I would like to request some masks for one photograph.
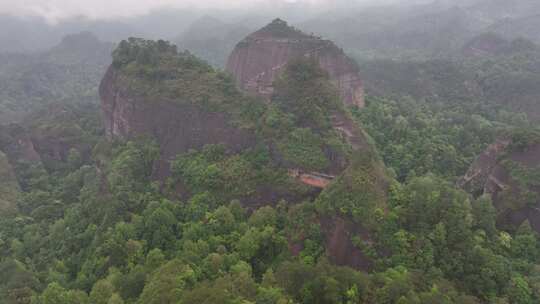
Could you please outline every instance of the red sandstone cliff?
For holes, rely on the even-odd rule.
[[[111,65],[100,86],[103,113],[107,137],[125,139],[147,136],[157,141],[160,146],[162,155],[160,161],[155,168],[155,178],[162,180],[168,175],[169,161],[178,154],[194,149],[199,149],[208,144],[222,144],[232,152],[239,152],[261,142],[255,135],[253,130],[243,129],[235,126],[229,112],[209,109],[189,99],[189,94],[184,94],[186,90],[191,90],[194,84],[199,83],[205,77],[196,77],[187,86],[183,86],[181,69],[175,69],[173,75],[178,72],[178,79],[169,76],[165,77],[167,83],[158,87],[160,92],[151,94],[145,94],[156,87],[155,78],[144,80],[144,84],[152,83],[152,86],[131,88],[129,84],[136,81],[139,74],[121,69],[123,58],[118,51],[117,56],[119,66]],[[355,65],[336,47],[331,43],[294,31],[282,23],[277,23],[278,27],[285,31],[278,34],[279,39],[303,39],[305,43],[293,44],[287,52],[295,52],[301,56],[308,54],[310,49],[318,49],[314,53],[341,90],[344,102],[363,106],[363,95],[361,83]],[[363,240],[369,240],[369,232],[361,226],[342,216],[322,219],[317,216],[316,222],[320,224],[326,237],[327,254],[333,263],[368,270],[372,261],[352,244],[351,237],[360,235]],[[363,131],[356,125],[346,110],[338,110],[329,114],[334,129],[340,133],[355,153],[360,155],[370,152],[371,148]],[[321,189],[306,192],[286,189],[277,189],[271,185],[262,185],[253,195],[245,199],[241,198],[243,203],[254,209],[264,204],[270,204],[284,198],[290,202],[302,201],[307,196],[316,196]],[[346,161],[342,164],[339,157],[331,159],[337,163],[330,172],[322,173],[304,172],[281,163],[279,153],[273,150],[273,143],[264,143],[269,145],[271,156],[277,164],[290,169],[299,180],[315,187],[323,188],[332,183],[333,174],[340,175],[348,164]],[[255,66],[276,63],[266,62],[264,56],[255,54],[252,58],[249,53],[247,58],[237,53],[238,59]],[[286,56],[275,59],[285,67],[286,63],[296,56]],[[272,83],[280,68],[269,74],[268,83]],[[169,95],[160,91],[172,88],[182,88]],[[161,66],[160,72],[169,72],[168,67]],[[156,67],[144,65],[143,72]],[[264,50],[268,46],[273,47],[271,42],[260,50]],[[360,189],[365,192],[373,189]],[[238,73],[243,73],[240,67]]]
[[[457,184],[474,195],[487,195],[491,197],[494,205],[499,213],[499,225],[509,225],[516,227],[520,225],[525,221],[529,221],[533,229],[540,233],[540,201],[531,200],[523,198],[523,193],[527,192],[533,194],[533,197],[540,197],[540,186],[529,184],[523,190],[523,185],[513,178],[512,173],[509,168],[512,164],[517,165],[530,170],[538,170],[540,167],[540,143],[534,143],[519,149],[513,148],[512,140],[506,139],[501,139],[487,148],[477,159],[471,166],[467,173]]]
[[[290,60],[304,56],[316,58],[323,69],[327,71],[332,81],[336,85],[345,104],[364,107],[364,91],[358,68],[355,62],[346,56],[344,52],[332,42],[313,36],[307,35],[287,25],[284,21],[277,19],[270,24],[258,31],[250,35],[238,44],[230,56],[227,65],[227,71],[233,74],[240,88],[255,95],[270,97],[273,91],[272,83]]]
[[[243,129],[237,128],[231,125],[230,119],[226,113],[207,111],[196,105],[188,103],[165,99],[157,100],[150,100],[134,93],[120,83],[118,71],[111,65],[102,81],[100,87],[100,93],[107,137],[125,139],[146,136],[157,141],[160,146],[162,156],[160,163],[156,167],[156,178],[162,179],[169,174],[169,162],[178,154],[184,153],[192,149],[199,149],[208,144],[223,144],[233,152],[238,152],[254,144],[255,140],[254,134]]]

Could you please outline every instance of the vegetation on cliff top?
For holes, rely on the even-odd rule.
[[[196,104],[211,109],[223,109],[224,106],[241,101],[243,98],[236,88],[232,79],[222,72],[217,71],[204,62],[187,52],[179,52],[176,46],[162,40],[154,41],[135,38],[130,38],[121,42],[113,54],[113,67],[120,72],[120,83],[139,96],[154,99],[160,98],[174,100],[179,102]]]
[[[162,192],[158,184],[152,181],[153,164],[159,157],[159,146],[153,141],[110,142],[103,139],[96,146],[90,159],[80,162],[74,156],[62,161],[66,166],[51,166],[47,170],[16,170],[23,194],[16,201],[18,214],[0,218],[0,300],[9,303],[56,304],[133,303],[213,303],[220,304],[255,303],[259,304],[308,303],[334,304],[343,303],[443,303],[536,303],[540,298],[540,243],[536,234],[526,224],[513,234],[496,228],[496,211],[488,198],[473,200],[449,181],[463,168],[462,162],[491,139],[490,122],[481,117],[461,116],[447,109],[433,119],[435,109],[416,101],[401,104],[383,99],[370,103],[356,114],[371,131],[381,131],[373,136],[385,161],[393,167],[400,182],[380,181],[377,153],[352,153],[343,139],[332,130],[330,116],[333,111],[345,111],[335,99],[335,91],[327,85],[326,76],[308,61],[292,63],[277,84],[275,102],[271,105],[247,102],[235,110],[239,117],[260,136],[262,148],[231,155],[219,146],[211,146],[179,156],[172,164],[173,177],[183,179],[193,196],[182,200]],[[343,153],[352,165],[316,199],[285,202],[249,211],[235,199],[252,194],[258,183],[280,183],[285,173],[268,164],[275,147],[284,155],[285,163],[315,169]],[[199,80],[195,75],[216,74],[195,62],[193,69],[188,68],[190,61],[165,44],[161,50],[137,64],[138,50],[133,60],[115,61],[121,74],[135,83],[153,82],[161,86]],[[372,259],[374,265],[371,274],[329,264],[326,256],[327,236],[318,219],[335,215],[350,217],[371,230],[370,236],[350,235],[351,241]],[[157,79],[162,67],[168,60],[172,60],[171,79]],[[61,126],[41,119],[42,130],[62,130]],[[83,132],[81,142],[95,142],[94,132]],[[463,152],[455,147],[464,147],[475,140],[482,142]],[[431,163],[421,157],[427,150],[437,160]],[[458,135],[467,134],[461,129],[469,129],[472,134],[461,142]],[[403,142],[409,140],[421,144],[417,150]],[[381,182],[390,189],[381,194]],[[268,205],[265,200],[254,205]],[[401,156],[409,162],[398,162]]]
[[[317,62],[311,59],[299,59],[289,63],[280,78],[276,80],[274,85],[275,91],[267,120],[273,136],[277,142],[277,146],[286,162],[304,169],[322,171],[326,169],[332,164],[331,155],[336,155],[343,158],[348,150],[345,142],[332,127],[331,116],[338,111],[344,111],[343,106],[340,101],[335,87],[330,83],[327,73],[320,68]]]
[[[301,31],[293,27],[288,25],[286,21],[276,18],[272,22],[261,29],[256,33],[267,33],[272,35],[272,37],[296,39],[310,37]]]

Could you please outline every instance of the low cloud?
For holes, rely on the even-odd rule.
[[[313,7],[327,7],[341,5],[347,5],[361,3],[371,3],[378,4],[391,1],[400,1],[398,0],[0,0],[0,14],[7,14],[21,16],[41,16],[52,22],[71,17],[78,16],[82,16],[94,19],[123,17],[142,15],[154,10],[169,8],[205,8],[228,9],[248,9],[260,6],[265,6],[269,9],[274,9],[277,7],[293,3],[299,3],[309,5]]]
[[[265,4],[275,4],[277,0],[0,0],[0,13],[21,16],[41,16],[50,21],[54,21],[65,18],[76,16],[84,16],[90,18],[107,18],[124,17],[145,14],[152,10],[167,8],[229,8],[233,9],[238,8],[248,8],[254,6]],[[297,2],[297,1],[314,5],[319,5],[325,3],[329,3],[329,0],[280,0],[284,3]]]

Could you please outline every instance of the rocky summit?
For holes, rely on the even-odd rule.
[[[354,105],[360,107],[364,107],[364,90],[358,67],[355,62],[351,59],[338,47],[331,41],[322,39],[316,36],[306,34],[290,26],[284,20],[276,19],[272,23],[253,33],[237,44],[228,60],[227,71],[233,74],[240,88],[253,94],[269,98],[273,92],[273,82],[283,70],[287,63],[294,59],[302,57],[313,58],[317,60],[322,68],[329,74],[331,80],[337,87],[344,103],[348,105]]]

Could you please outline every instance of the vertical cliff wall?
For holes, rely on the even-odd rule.
[[[254,135],[246,130],[234,127],[230,122],[231,118],[225,113],[205,110],[200,106],[186,101],[167,98],[149,98],[134,92],[124,86],[120,80],[120,72],[111,65],[101,84],[100,91],[106,133],[109,138],[116,138],[127,139],[145,136],[156,140],[160,146],[162,155],[160,162],[156,167],[156,178],[161,179],[169,175],[169,163],[177,154],[184,153],[192,149],[199,149],[208,144],[223,144],[233,152],[238,152],[254,144],[255,140]]]
[[[329,74],[331,80],[337,87],[344,102],[348,105],[364,106],[364,90],[357,65],[353,60],[346,56],[344,52],[332,42],[312,35],[305,34],[287,25],[284,21],[277,19],[270,24],[239,42],[228,59],[227,71],[233,74],[240,88],[252,94],[270,98],[273,92],[272,82],[282,71],[288,62],[295,58],[304,57],[315,58],[323,69]]]
[[[533,229],[540,233],[540,182],[539,178],[540,166],[540,143],[536,141],[523,145],[518,144],[515,139],[501,139],[487,148],[471,166],[467,173],[457,184],[474,195],[487,195],[491,197],[499,213],[498,223],[505,228],[517,227],[528,220]]]

